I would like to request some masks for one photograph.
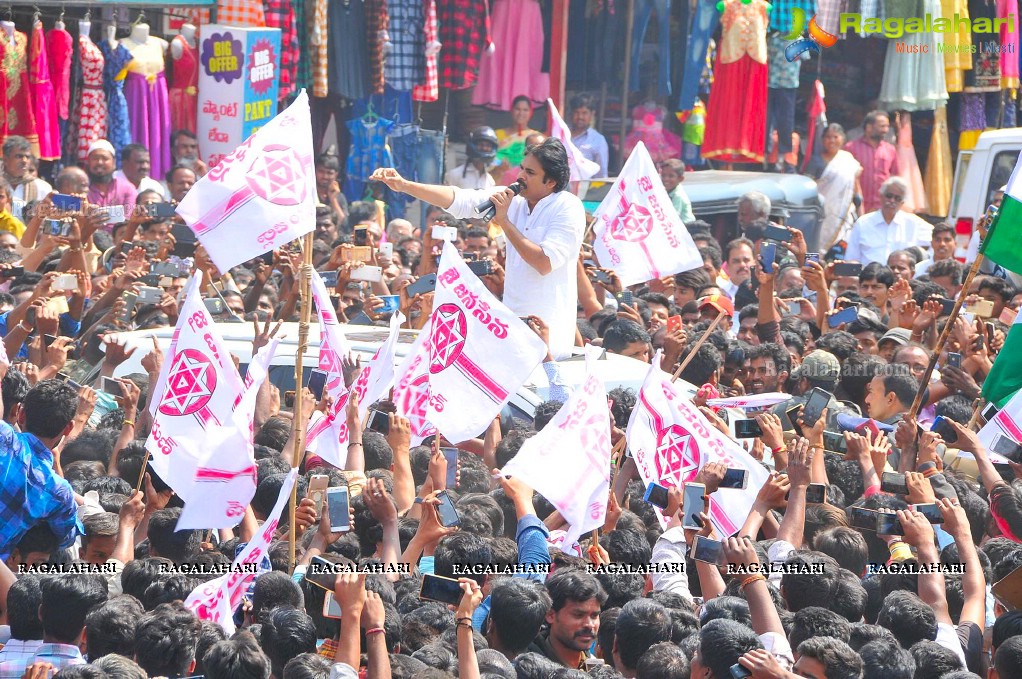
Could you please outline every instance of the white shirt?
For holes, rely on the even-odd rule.
[[[480,173],[472,163],[468,161],[463,164],[448,170],[445,176],[445,184],[464,189],[476,190],[487,189],[491,189],[495,187],[495,182],[488,172],[484,172]],[[489,197],[488,193],[482,201]]]
[[[572,141],[575,145],[582,153],[584,157],[599,164],[601,168],[595,177],[608,177],[608,167],[609,149],[608,144],[604,136],[593,128],[589,128],[582,135],[572,136]]]
[[[915,215],[904,211],[898,211],[890,223],[885,222],[882,211],[878,210],[859,217],[852,226],[845,256],[845,261],[854,261],[866,264],[876,262],[886,265],[890,254],[895,251],[915,246],[928,247],[932,239],[932,226]]]
[[[550,350],[555,359],[568,358],[574,345],[577,313],[577,294],[576,263],[585,229],[585,209],[578,197],[564,189],[539,201],[530,213],[526,199],[520,196],[513,197],[508,213],[508,219],[528,240],[539,245],[550,261],[551,271],[544,276],[527,263],[508,241],[503,302],[517,316],[536,315],[548,325],[550,333]],[[454,201],[446,211],[458,218],[468,218],[475,215],[474,207],[490,198],[493,191],[456,189]]]
[[[21,220],[27,222],[23,215],[26,203],[25,194],[26,184],[21,184],[13,188],[11,196],[12,200],[12,215]],[[35,201],[40,201],[47,197],[53,190],[52,186],[44,180],[37,178],[28,183],[35,185]]]
[[[136,188],[138,193],[149,190],[157,192],[166,200],[168,197],[167,191],[162,183],[148,176],[142,179]],[[123,170],[117,170],[114,174],[115,179],[119,178],[134,185],[125,175]]]

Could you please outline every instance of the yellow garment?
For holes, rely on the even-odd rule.
[[[961,132],[958,146],[959,150],[969,150],[974,149],[978,141],[978,138],[984,130],[970,130]]]
[[[721,42],[718,46],[721,64],[734,63],[747,54],[755,61],[762,64],[767,64],[767,50],[768,4],[760,0],[752,0],[748,5],[742,0],[728,0],[721,19],[723,29]]]
[[[12,215],[9,211],[0,211],[0,231],[6,231],[15,235],[20,240],[26,229],[25,224]]]
[[[953,173],[947,121],[947,111],[945,106],[941,106],[935,111],[933,129],[926,166],[924,185],[929,207],[929,214],[936,216],[946,216],[949,210]]]
[[[964,70],[972,70],[972,54],[966,51],[958,51],[957,46],[967,46],[972,44],[971,32],[969,28],[969,22],[959,23],[959,31],[942,34],[945,45],[947,49],[944,54],[944,60],[946,87],[948,92],[961,92],[964,86]],[[946,17],[951,17],[956,15],[963,18],[969,17],[967,0],[941,0],[941,16]]]

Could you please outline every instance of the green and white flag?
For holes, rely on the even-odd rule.
[[[1022,274],[1022,170],[1022,155],[1016,165],[1006,186],[1006,190],[999,210],[980,249],[980,253],[1004,268],[1017,274]]]
[[[1022,312],[1016,317],[1006,336],[1005,342],[984,382],[982,392],[984,397],[995,404],[999,408],[1003,408],[1006,402],[1017,392],[1022,388]],[[1022,243],[1017,246],[1022,251]]]

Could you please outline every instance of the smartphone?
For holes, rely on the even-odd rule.
[[[634,298],[633,293],[629,290],[625,290],[614,295],[619,304],[622,304],[630,306],[634,306]]]
[[[307,386],[315,397],[317,401],[322,400],[326,381],[327,373],[321,370],[313,369],[310,374]]]
[[[43,338],[45,346],[50,346],[57,338],[57,336],[48,334],[43,334]],[[66,382],[66,375],[65,380]]]
[[[389,259],[393,259],[394,245],[392,242],[387,242],[379,245],[378,252],[382,257]]]
[[[347,319],[349,325],[374,325],[373,321],[364,311],[359,311]]]
[[[351,248],[341,248],[341,262],[353,261],[370,262],[372,259],[372,252],[370,246],[355,246]]]
[[[385,303],[376,311],[379,313],[394,313],[399,311],[400,303],[400,297],[397,295],[386,295],[379,298]]]
[[[78,289],[78,284],[77,277],[73,274],[62,274],[57,276],[52,285],[52,288],[57,291],[72,291]]]
[[[800,437],[803,436],[803,432],[797,421],[802,409],[801,404],[785,411],[787,417],[795,434]]]
[[[58,219],[48,219],[43,219],[42,227],[43,233],[50,236],[65,237],[70,233],[71,227],[71,223]]]
[[[899,495],[908,495],[907,483],[905,474],[893,472],[883,472],[881,479],[881,491]]]
[[[806,493],[806,502],[812,504],[826,504],[827,492],[826,484],[818,483],[810,483],[807,488]]]
[[[836,328],[843,324],[852,323],[858,319],[858,308],[854,307],[847,307],[831,314],[828,318],[828,326],[831,328]]]
[[[351,271],[350,280],[355,281],[380,282],[382,279],[382,267],[378,266],[362,266]]]
[[[385,436],[389,434],[389,417],[388,413],[377,410],[370,409],[366,427],[366,430],[375,431]]]
[[[669,493],[667,488],[652,481],[648,486],[643,499],[647,502],[663,510],[668,506]]]
[[[126,220],[125,210],[123,205],[111,205],[106,207],[107,215],[107,223],[112,224],[120,224],[125,222]]]
[[[702,520],[697,516],[705,511],[705,485],[697,483],[689,483],[684,486],[683,497],[683,527],[697,529],[702,527]]]
[[[446,482],[445,484],[447,488],[455,488],[457,484],[458,466],[458,449],[451,447],[441,447],[440,450],[446,461]]]
[[[837,277],[858,277],[861,273],[863,267],[861,263],[855,262],[838,261],[834,263],[833,273]]]
[[[764,234],[764,239],[781,242],[789,242],[793,236],[788,229],[777,225],[771,224],[766,227]]]
[[[419,598],[425,600],[436,601],[441,603],[455,606],[459,605],[464,593],[458,580],[426,573],[423,575]]]
[[[796,300],[792,300],[785,303],[784,306],[785,310],[784,315],[789,316],[798,316],[801,312],[801,305],[799,301]]]
[[[362,226],[356,225],[353,230],[353,241],[356,246],[366,246],[368,242],[368,227],[363,225]]]
[[[430,273],[421,277],[409,285],[405,290],[409,298],[413,297],[418,294],[425,294],[434,292],[436,287],[437,277],[435,273]]]
[[[102,377],[102,391],[116,397],[121,397],[124,395],[121,384],[115,379],[108,377]]]
[[[169,202],[159,202],[146,205],[146,215],[150,218],[162,221],[175,216],[176,212],[176,206]],[[177,237],[175,233],[175,238]]]
[[[125,323],[129,322],[134,312],[134,310],[137,300],[137,294],[130,292],[126,292],[121,295],[125,302],[125,308],[120,317],[119,320]]]
[[[1006,463],[993,462],[992,465],[994,468],[1004,479],[1010,481],[1015,479],[1014,471],[1010,465]]]
[[[311,561],[305,575],[305,579],[313,584],[322,588],[329,592],[333,591],[336,581],[336,575],[333,571],[334,564],[331,562],[319,556],[314,556]]]
[[[324,603],[322,612],[324,617],[334,619],[340,619],[342,613],[340,605],[336,601],[332,591],[328,591],[324,598]]]
[[[732,679],[747,679],[752,676],[752,671],[746,668],[739,663],[736,663],[729,668],[730,675]]]
[[[1016,463],[1022,462],[1022,446],[1006,435],[998,434],[994,438],[989,450],[1005,457]]]
[[[471,272],[478,276],[483,276],[493,274],[493,263],[489,260],[481,260],[479,261],[471,261],[466,263]]]
[[[681,315],[677,315],[668,317],[667,322],[667,332],[672,333],[683,328],[683,321]]]
[[[176,241],[171,253],[172,255],[183,259],[194,256],[196,247],[196,241]]]
[[[856,433],[863,435],[868,430],[874,438],[880,434],[881,432],[874,419],[868,419],[867,420],[855,428]]]
[[[440,524],[444,527],[449,527],[460,526],[461,523],[460,518],[454,504],[446,490],[436,494],[441,503],[437,507],[437,511]]]
[[[599,283],[606,285],[611,284],[611,277],[607,272],[598,270],[595,273],[595,280]]]
[[[138,282],[147,287],[158,287],[161,281],[164,277],[157,273],[149,273],[139,278]]]
[[[952,444],[957,442],[958,436],[950,421],[945,416],[937,416],[934,421],[931,427],[931,431],[938,433],[944,441],[946,443]]]
[[[67,212],[80,212],[82,208],[82,198],[65,194],[54,194],[51,199],[53,206],[59,210]]]
[[[748,473],[746,469],[740,468],[728,468],[725,473],[721,482],[718,488],[739,489],[746,489],[748,481]]]
[[[283,399],[285,408],[290,409],[294,408],[296,393],[294,390],[289,390],[284,392],[284,397]]]
[[[24,274],[24,266],[16,266],[4,270],[0,270],[0,277],[5,278],[13,278],[18,277]]]
[[[776,243],[762,242],[760,249],[760,256],[762,263],[764,273],[774,273],[774,265],[776,257],[777,247]]]
[[[694,540],[691,552],[692,559],[714,565],[722,564],[723,560],[723,545],[722,541],[714,540],[705,536],[697,535]]]
[[[853,528],[875,532],[877,520],[876,519],[877,511],[868,509],[861,507],[854,506],[850,508],[850,523]]]
[[[810,395],[803,409],[802,415],[803,425],[810,428],[814,426],[822,415],[823,410],[826,408],[833,396],[830,392],[817,387],[810,392]]]
[[[844,437],[841,433],[824,431],[823,437],[824,439],[824,449],[828,451],[843,453],[847,452],[847,443]]]
[[[955,304],[955,300],[948,299],[944,298],[939,298],[938,302],[939,301],[942,307],[941,316],[947,316],[951,315],[954,309]]]
[[[819,263],[820,261],[820,253],[816,252],[810,252],[812,253],[807,253],[805,259],[806,263],[810,262],[814,262]]]
[[[326,288],[336,288],[338,277],[338,271],[319,271],[318,273],[322,282]]]
[[[144,286],[139,289],[137,300],[138,304],[158,304],[162,298],[164,293],[162,289],[157,287],[146,287]]]
[[[904,531],[896,514],[892,513],[878,513],[876,519],[876,532],[880,535],[902,535]]]
[[[202,300],[210,315],[218,315],[222,314],[226,311],[226,307],[222,299],[216,298],[206,298]]]
[[[431,235],[434,240],[438,240],[450,242],[455,242],[458,238],[458,232],[457,227],[441,225],[434,225],[431,231]]]
[[[742,420],[736,420],[734,424],[735,438],[757,438],[763,435],[762,429],[755,419],[744,419]]]
[[[327,475],[317,474],[310,478],[307,496],[314,501],[317,515],[321,515],[325,493],[329,484],[329,478]]]
[[[981,415],[986,422],[988,422],[998,413],[998,409],[994,403],[988,403],[981,412]]]
[[[954,368],[961,369],[961,354],[956,352],[948,352],[947,357],[947,365]]]
[[[965,312],[974,314],[976,316],[983,318],[987,318],[991,316],[993,311],[994,305],[992,301],[983,299],[985,300],[979,300],[964,307]]]
[[[938,507],[935,503],[928,503],[924,504],[914,504],[910,507],[915,511],[920,513],[932,524],[940,524],[944,522],[944,519]]]
[[[349,502],[348,488],[342,486],[327,488],[326,495],[330,528],[331,532],[344,532],[350,530]]]
[[[1018,311],[1009,307],[1005,307],[1002,311],[998,318],[1001,322],[1010,327],[1014,322],[1017,316]]]

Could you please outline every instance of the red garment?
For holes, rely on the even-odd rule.
[[[439,27],[439,41],[442,46],[440,55],[439,78],[440,87],[458,90],[468,88],[477,82],[482,52],[491,41],[487,0],[437,0]]]
[[[20,135],[26,138],[32,145],[34,154],[38,155],[39,149],[35,118],[32,104],[27,61],[28,38],[24,32],[15,31],[13,45],[4,32],[0,30],[0,144],[10,136]]]
[[[706,131],[701,151],[703,158],[724,162],[760,163],[764,161],[768,67],[746,55],[737,61],[722,65],[719,58],[714,68],[714,83],[709,96]]]
[[[185,129],[195,134],[197,126],[197,84],[199,64],[196,49],[191,46],[183,36],[179,35],[173,38],[172,43],[180,44],[182,51],[180,58],[170,60],[173,68],[173,84],[168,93],[172,126],[174,130]]]
[[[889,177],[902,174],[895,145],[881,140],[876,148],[867,142],[862,137],[846,144],[844,149],[852,154],[862,167],[863,171],[859,177],[862,194],[862,214],[879,210],[882,206],[879,191],[880,187]]]
[[[386,0],[365,0],[365,14],[367,37],[367,43],[369,54],[369,90],[371,94],[384,94],[384,48],[385,38],[389,29],[389,14]]]
[[[281,39],[280,72],[278,96],[278,101],[285,101],[295,90],[298,66],[301,56],[294,7],[293,3],[282,0],[264,0],[264,11],[266,26],[281,29]]]
[[[424,26],[424,34],[426,58],[425,78],[422,84],[415,86],[412,93],[413,101],[432,102],[437,101],[439,92],[438,79],[437,54],[439,50],[436,0],[424,0],[425,21]]]
[[[62,120],[68,120],[69,116],[70,92],[70,77],[73,53],[73,39],[70,33],[63,29],[53,29],[46,34],[46,41],[51,82],[53,86],[58,117]]]
[[[37,21],[34,26],[31,47],[30,72],[30,86],[39,139],[39,159],[44,160],[55,160],[61,157],[61,147],[57,116],[57,109],[47,56],[42,21]]]
[[[79,91],[76,114],[79,121],[78,147],[77,152],[78,158],[83,164],[86,159],[88,148],[94,140],[107,138],[107,108],[103,85],[103,73],[105,60],[101,50],[87,35],[79,36],[79,52],[82,71],[83,83]]]

